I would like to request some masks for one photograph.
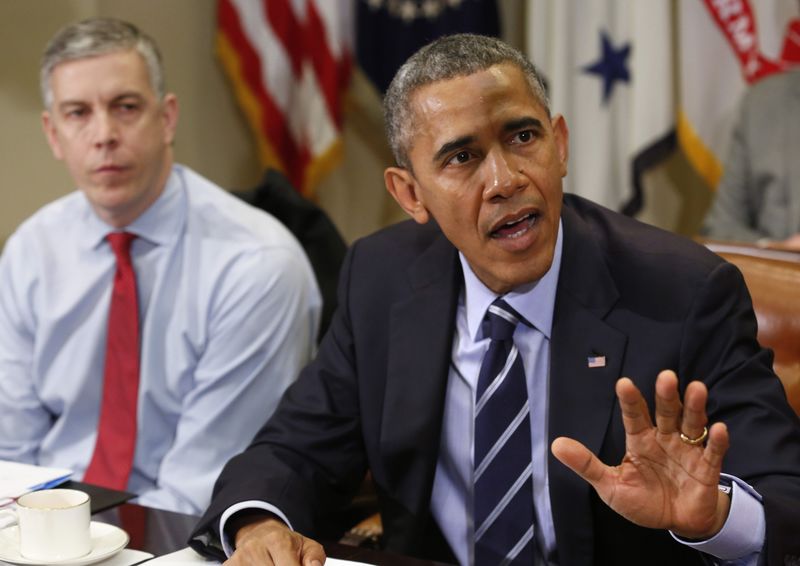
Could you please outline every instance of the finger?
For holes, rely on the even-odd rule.
[[[259,551],[250,547],[245,548],[237,548],[231,556],[223,564],[223,566],[274,566],[274,563],[269,554],[266,550]]]
[[[274,545],[269,547],[269,556],[274,564],[280,566],[299,566],[306,563],[302,561],[301,553],[302,549],[302,543],[300,539],[295,539],[292,544],[286,545]]]
[[[676,374],[671,370],[663,370],[657,377],[655,389],[655,411],[656,425],[660,433],[665,434],[672,434],[678,431],[683,410],[678,389],[678,380]]]
[[[708,421],[706,413],[707,390],[704,384],[698,381],[693,381],[687,387],[684,396],[684,405],[682,418],[680,426],[680,431],[686,436],[692,439],[699,438],[703,433],[706,425]]]
[[[724,423],[719,422],[714,424],[709,430],[708,442],[704,450],[703,458],[711,468],[718,472],[721,470],[724,457],[729,447],[729,435],[727,427]]]
[[[611,468],[602,463],[594,454],[578,441],[563,436],[555,439],[551,445],[552,454],[561,462],[593,486],[599,493],[607,482]]]
[[[289,552],[285,549],[272,549],[265,560],[264,564],[279,566],[300,566],[303,564],[296,553]],[[252,566],[258,566],[259,562],[251,562]]]
[[[303,545],[301,553],[301,561],[304,566],[321,566],[325,561],[326,557],[323,546],[314,540],[304,537],[303,541]]]
[[[623,377],[617,381],[616,388],[616,393],[618,398],[623,419],[623,424],[627,435],[636,435],[653,427],[647,404],[636,386],[629,378]]]

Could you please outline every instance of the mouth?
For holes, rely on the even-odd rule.
[[[95,173],[101,174],[118,173],[122,172],[126,169],[123,165],[109,164],[105,164],[95,169]]]
[[[521,238],[535,226],[540,215],[535,212],[529,212],[504,221],[496,227],[490,231],[490,238],[495,239],[514,239]]]

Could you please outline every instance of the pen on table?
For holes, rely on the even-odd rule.
[[[45,489],[49,489],[55,487],[68,480],[70,476],[66,475],[61,477],[60,477],[49,480],[36,485],[29,488],[30,491],[36,491]]]

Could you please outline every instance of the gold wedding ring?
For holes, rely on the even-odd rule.
[[[681,441],[689,445],[695,446],[704,443],[708,436],[708,428],[704,426],[702,434],[698,437],[693,439],[687,436],[681,431],[680,436]]]

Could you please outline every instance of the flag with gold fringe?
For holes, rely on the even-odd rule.
[[[796,0],[681,0],[679,7],[680,106],[677,123],[678,142],[689,162],[710,189],[715,189],[722,176],[724,160],[728,152],[735,117],[742,97],[748,87],[763,78],[800,62],[800,14]]]
[[[262,166],[280,169],[303,194],[310,195],[322,177],[332,169],[341,157],[342,101],[350,76],[352,56],[352,13],[349,2],[322,0],[217,0],[217,52],[232,85],[238,101],[255,135]]]

